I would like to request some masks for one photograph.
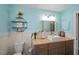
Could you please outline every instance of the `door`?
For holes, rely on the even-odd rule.
[[[77,13],[76,16],[76,42],[77,46],[76,44],[77,48],[77,52],[76,50],[77,54],[79,54],[79,13]]]
[[[60,41],[62,42],[58,42],[50,43],[49,46],[49,55],[65,55],[65,41]]]
[[[68,55],[73,55],[73,50],[74,52],[73,45],[74,45],[73,40],[69,40],[65,42],[65,54]]]
[[[34,48],[35,55],[48,55],[48,44],[41,44],[39,45],[35,45]]]

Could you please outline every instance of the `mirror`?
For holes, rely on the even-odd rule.
[[[53,33],[56,29],[56,20],[55,16],[51,16],[47,17],[48,16],[43,15],[41,21],[42,29],[41,27],[43,33],[44,31],[47,32],[51,32],[52,35],[52,31]]]

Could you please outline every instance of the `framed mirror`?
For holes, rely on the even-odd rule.
[[[42,27],[40,28],[42,28],[42,32],[46,31],[47,33],[48,31],[51,32],[51,35],[53,31],[54,33],[56,29],[56,20],[55,16],[51,16],[47,17],[48,16],[43,15],[41,21],[42,25],[41,23]]]

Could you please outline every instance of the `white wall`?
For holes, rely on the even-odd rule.
[[[25,47],[23,48],[27,50],[25,50],[25,55],[27,51],[28,53],[28,49],[26,49],[31,47],[31,33],[27,32],[29,33],[23,32],[24,33],[20,32],[10,32],[5,35],[0,37],[0,55],[13,54],[15,53],[15,43],[18,42],[16,43],[20,42],[18,43],[23,42],[25,42]],[[27,44],[28,44],[28,45],[27,46]]]

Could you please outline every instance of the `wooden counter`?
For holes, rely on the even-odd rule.
[[[38,39],[33,39],[32,43],[33,41],[33,45],[37,45],[50,43],[55,42],[59,42],[63,41],[74,40],[67,37],[61,37],[58,39],[51,40],[45,39],[43,39],[39,38],[41,39],[36,38]]]

